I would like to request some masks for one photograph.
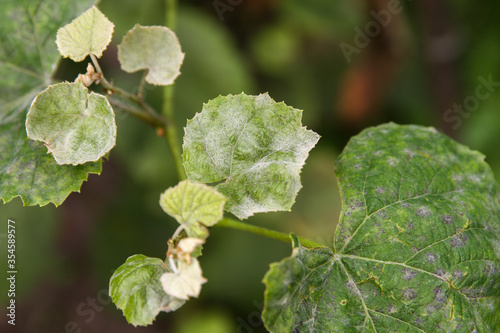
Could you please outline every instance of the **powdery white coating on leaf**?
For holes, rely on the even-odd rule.
[[[126,35],[118,47],[118,58],[123,70],[130,73],[142,70],[147,70],[146,81],[151,84],[156,85],[171,85],[180,74],[180,70],[184,57],[177,37],[173,31],[166,27],[160,26],[142,26],[137,24]]]
[[[192,258],[190,263],[183,261],[179,261],[178,273],[172,273],[168,272],[163,274],[161,277],[161,281],[164,291],[171,296],[183,300],[187,300],[191,297],[198,297],[201,291],[201,287],[207,280],[203,277],[201,268],[197,259]]]
[[[296,244],[292,256],[272,265],[264,279],[266,287],[263,320],[269,332],[500,332],[500,258],[498,250],[500,235],[500,204],[498,200],[498,188],[491,169],[484,161],[484,156],[429,128],[388,124],[368,129],[352,138],[336,162],[336,172],[343,202],[342,211],[335,235],[334,250],[328,248],[306,249]]]
[[[5,203],[16,197],[20,198],[25,206],[39,205],[43,206],[52,203],[56,206],[60,205],[71,192],[79,192],[81,185],[87,178],[89,173],[101,173],[101,161],[76,166],[66,165],[58,165],[52,156],[47,154],[47,149],[40,143],[27,138],[25,125],[26,111],[36,94],[45,88],[53,75],[60,55],[54,42],[54,38],[59,28],[91,6],[92,1],[84,0],[60,0],[26,1],[9,0],[1,2],[0,17],[0,30],[3,38],[0,44],[0,54],[5,55],[0,62],[0,145],[0,198]]]
[[[203,184],[193,182],[189,180],[181,181],[177,186],[167,189],[160,197],[160,205],[165,212],[176,219],[185,229],[189,237],[201,238],[205,238],[209,235],[206,227],[212,226],[222,219],[224,205],[227,200],[225,196],[218,192],[213,188]]]
[[[32,102],[26,120],[26,130],[29,138],[43,142],[58,164],[71,164],[76,165],[98,160],[106,154],[116,145],[116,127],[114,113],[107,99],[103,96],[93,92],[89,93],[81,82],[69,83],[65,82],[50,86],[38,95]]]
[[[56,43],[60,53],[64,58],[68,57],[74,61],[79,62],[85,59],[89,54],[93,54],[97,57],[101,57],[103,52],[111,41],[114,28],[114,24],[108,20],[106,16],[98,10],[95,5],[70,23],[58,30],[56,39]]]
[[[224,208],[242,219],[246,218],[258,212],[289,210],[293,204],[296,196],[301,187],[300,172],[309,152],[319,140],[319,135],[301,126],[302,111],[287,106],[283,103],[277,103],[266,94],[256,96],[236,95],[221,96],[205,104],[201,113],[197,114],[186,126],[183,148],[183,163],[189,179],[205,183],[218,183],[216,189],[230,199]]]
[[[87,180],[89,173],[100,174],[102,166],[101,161],[76,166],[70,165],[59,165],[52,156],[47,154],[47,149],[39,142],[27,139],[24,117],[17,119],[15,124],[0,122],[0,197],[5,204],[19,195],[24,205],[29,206],[38,205],[42,206],[52,203],[56,206],[61,205],[71,192],[79,192],[83,181]]]
[[[178,309],[185,303],[184,300],[170,296],[163,289],[160,279],[163,274],[172,270],[161,260],[157,258],[153,258],[142,255],[135,255],[128,258],[125,263],[116,270],[110,280],[109,294],[117,307],[122,310],[125,317],[130,324],[144,326],[151,324],[160,311],[170,312]]]

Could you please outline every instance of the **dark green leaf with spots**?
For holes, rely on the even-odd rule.
[[[0,198],[6,203],[18,195],[25,205],[44,205],[51,202],[59,206],[72,191],[79,191],[82,182],[87,179],[89,173],[100,173],[102,162],[90,163],[78,166],[59,166],[51,155],[47,155],[47,148],[42,144],[28,139],[25,128],[26,112],[36,94],[44,89],[51,81],[59,56],[55,42],[57,29],[91,6],[94,1],[57,0],[32,0],[24,1],[11,0],[2,2],[0,13],[0,186]]]
[[[430,128],[389,124],[366,130],[352,139],[338,159],[336,169],[342,196],[343,206],[333,248],[304,249],[296,240],[292,256],[272,265],[264,280],[266,287],[263,319],[270,332],[498,332],[500,328],[500,207],[497,187],[493,175],[482,154],[471,150]]]

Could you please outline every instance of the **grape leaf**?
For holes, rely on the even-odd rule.
[[[112,38],[114,28],[114,24],[101,12],[94,5],[70,23],[59,29],[57,33],[56,44],[61,55],[66,58],[68,57],[74,61],[79,62],[85,59],[88,55],[93,54],[98,58],[102,56],[102,52],[106,49]]]
[[[183,148],[183,163],[189,179],[204,183],[218,183],[215,188],[230,199],[224,208],[243,220],[257,212],[277,211],[290,209],[301,186],[300,179],[300,171],[310,151],[320,138],[317,134],[302,127],[301,120],[301,111],[274,101],[266,94],[255,96],[241,95],[218,97],[204,105],[202,112],[196,115],[186,126]]]
[[[61,204],[71,191],[78,191],[83,181],[87,179],[89,173],[101,173],[101,162],[93,163],[77,166],[59,166],[50,155],[46,154],[46,148],[41,144],[28,139],[24,125],[26,112],[35,95],[51,82],[51,76],[56,66],[59,56],[54,40],[58,28],[76,16],[93,3],[93,1],[59,0],[33,0],[23,1],[12,0],[3,2],[0,12],[0,84],[0,197],[5,203],[19,195],[25,205],[44,205],[52,201],[55,205]]]
[[[69,83],[65,82],[50,86],[36,96],[27,115],[26,128],[29,139],[42,141],[54,157],[58,164],[71,164],[76,165],[98,160],[106,154],[116,145],[116,127],[114,113],[106,97],[93,92],[89,94],[87,89],[81,82]]]
[[[143,255],[133,255],[127,259],[125,263],[116,270],[110,280],[109,294],[117,307],[122,310],[124,315],[129,323],[135,326],[139,325],[144,326],[151,324],[160,311],[170,312],[177,310],[186,302],[177,298],[167,295],[163,289],[160,279],[163,274],[171,272],[170,268],[160,259],[148,257]]]
[[[148,72],[145,78],[148,83],[156,85],[171,85],[180,74],[180,67],[184,58],[179,42],[175,33],[166,27],[160,26],[142,26],[137,24],[126,34],[118,48],[118,58],[123,70],[130,73],[142,70],[147,70]]]
[[[337,160],[336,171],[341,189],[343,208],[335,237],[334,249],[325,248],[307,249],[301,247],[295,238],[292,256],[272,265],[263,280],[266,286],[263,319],[266,326],[271,332],[359,332],[498,332],[500,320],[500,205],[497,187],[491,170],[480,153],[473,151],[430,128],[389,124],[366,130],[351,140]]]
[[[54,38],[59,27],[71,20],[95,1],[89,0],[30,0],[24,1],[8,0],[2,2],[2,10],[0,10],[0,78],[0,121],[13,113],[24,112],[35,95],[51,82],[51,76],[60,57],[54,42]]]
[[[206,226],[212,226],[222,219],[223,215],[223,207],[227,200],[224,196],[212,188],[203,184],[196,183],[188,180],[180,182],[177,186],[167,189],[160,197],[160,205],[165,212],[175,218],[185,229],[188,236],[203,239],[209,235]]]

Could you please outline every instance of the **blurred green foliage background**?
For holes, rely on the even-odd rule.
[[[203,103],[219,95],[268,92],[276,100],[304,110],[303,123],[323,137],[311,153],[302,173],[303,186],[292,212],[261,214],[250,218],[248,222],[330,243],[340,211],[340,199],[334,173],[334,160],[350,137],[367,127],[390,121],[434,126],[461,142],[484,153],[498,178],[500,174],[500,84],[492,83],[487,98],[477,96],[477,89],[486,81],[500,82],[500,1],[437,0],[401,1],[401,10],[394,14],[389,11],[399,0],[309,1],[294,0],[180,1],[177,18],[177,33],[186,56],[175,86],[175,108],[179,129],[202,108]],[[160,193],[178,182],[165,141],[144,124],[117,110],[118,142],[100,176],[92,176],[79,193],[73,193],[61,207],[23,207],[19,199],[0,207],[1,239],[4,245],[7,218],[15,219],[17,228],[17,327],[8,326],[4,317],[0,323],[1,332],[176,332],[185,333],[266,332],[259,319],[264,287],[261,280],[269,264],[291,254],[289,245],[232,230],[213,228],[200,261],[207,279],[199,299],[193,299],[174,314],[160,314],[154,325],[146,328],[135,328],[127,324],[120,312],[104,295],[112,272],[129,256],[138,253],[162,258],[167,248],[166,243],[176,227],[175,221],[163,213],[158,203]],[[116,46],[133,24],[164,25],[165,3],[160,0],[103,0],[99,7],[115,25],[114,39],[100,62],[106,76],[118,86],[131,90],[137,89],[141,74],[127,74],[121,71],[116,56]],[[86,62],[76,64],[64,60],[57,74],[60,79],[72,80],[86,68]],[[161,88],[148,86],[146,99],[159,110],[161,106]],[[373,13],[390,14],[382,25]],[[346,44],[357,50],[346,58]],[[6,290],[7,283],[5,277],[0,281],[1,291]],[[3,310],[7,301],[6,292],[0,298]],[[1,255],[0,262],[5,268],[6,256]]]

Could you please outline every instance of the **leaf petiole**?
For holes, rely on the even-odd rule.
[[[141,96],[135,95],[115,86],[106,79],[103,73],[96,57],[90,53],[90,57],[97,73],[101,73],[100,83],[103,87],[105,89],[133,103],[140,107],[133,107],[122,102],[117,99],[109,99],[111,104],[136,117],[144,121],[148,124],[155,128],[164,128],[168,121],[161,115],[155,112],[153,108],[142,100]]]
[[[292,239],[290,238],[289,234],[265,228],[249,224],[232,219],[228,218],[224,218],[213,227],[223,227],[230,228],[252,233],[263,236],[269,238],[289,243],[292,243]],[[325,245],[317,242],[306,238],[298,237],[299,240],[302,246],[310,248],[328,247]]]

